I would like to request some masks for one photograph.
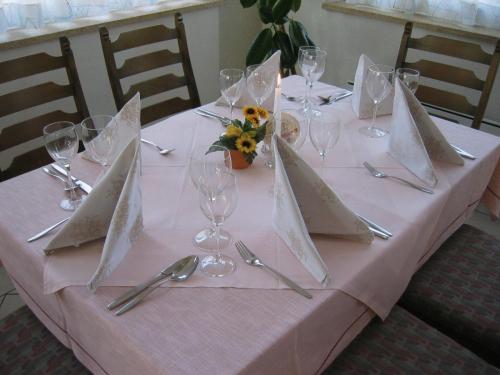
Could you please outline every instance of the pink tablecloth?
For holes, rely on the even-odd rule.
[[[307,300],[289,290],[272,290],[283,287],[265,274],[246,266],[231,252],[238,261],[238,271],[232,279],[209,281],[197,276],[184,288],[163,289],[152,295],[148,302],[117,319],[103,307],[123,291],[123,287],[101,287],[94,296],[81,286],[66,287],[54,294],[44,295],[44,283],[54,282],[54,291],[66,285],[78,285],[87,280],[86,271],[96,251],[83,247],[71,280],[67,274],[56,274],[67,260],[69,265],[75,260],[64,256],[48,259],[39,252],[47,238],[28,245],[24,239],[64,214],[55,207],[61,193],[60,185],[38,170],[0,184],[0,256],[6,268],[13,278],[23,298],[58,338],[73,349],[80,360],[96,373],[148,374],[169,373],[183,374],[206,373],[228,374],[241,373],[313,374],[325,367],[376,313],[384,317],[404,289],[410,276],[454,230],[460,226],[478,203],[498,162],[500,151],[498,138],[467,128],[436,120],[450,141],[479,157],[477,161],[467,161],[464,167],[436,165],[440,181],[433,197],[390,181],[373,179],[361,166],[364,160],[410,178],[410,174],[386,155],[386,139],[376,140],[360,137],[356,129],[366,123],[355,118],[347,100],[325,108],[342,114],[344,130],[341,141],[327,162],[326,179],[351,207],[394,231],[396,235],[389,243],[376,239],[371,247],[361,248],[355,244],[339,241],[318,244],[321,252],[332,272],[334,280],[330,290],[322,290],[269,231],[270,198],[266,195],[272,181],[272,174],[262,167],[262,159],[248,170],[238,172],[239,183],[253,188],[243,189],[239,207],[251,210],[252,230],[243,230],[238,223],[246,212],[236,212],[226,227],[269,261],[313,291],[314,300]],[[130,262],[119,266],[110,284],[125,285],[152,273],[176,257],[195,251],[189,240],[196,229],[206,224],[202,214],[192,215],[192,211],[198,211],[186,173],[186,160],[193,145],[213,139],[222,129],[218,123],[186,113],[144,130],[144,136],[178,150],[167,159],[144,147],[143,179],[152,187],[144,198],[146,236],[131,253]],[[98,167],[76,163],[75,168],[81,178],[93,182]],[[283,92],[301,91],[302,79],[293,77],[283,81]],[[319,166],[319,159],[308,142],[301,151],[313,166]],[[318,92],[328,93],[334,89],[320,84]],[[389,122],[389,117],[379,119],[381,125]],[[245,200],[255,202],[251,208]]]

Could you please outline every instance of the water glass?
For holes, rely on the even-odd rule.
[[[318,81],[324,72],[326,64],[327,52],[317,47],[301,46],[299,49],[298,63],[302,73],[306,81],[306,92],[303,111],[309,115],[319,115],[321,112],[313,108],[312,109],[311,94],[314,82]]]
[[[273,70],[263,65],[249,65],[246,70],[246,82],[248,91],[250,95],[255,101],[258,106],[262,106],[263,102],[269,97],[275,88],[277,76],[275,74]]]
[[[224,69],[220,71],[219,77],[220,87],[221,93],[224,98],[229,104],[230,108],[231,118],[233,113],[233,107],[240,98],[243,92],[244,87],[245,83],[244,76],[244,72],[239,69]]]
[[[104,167],[112,162],[116,150],[115,149],[117,143],[116,139],[117,125],[116,121],[112,116],[106,115],[96,115],[84,119],[81,123],[81,133],[83,142],[86,150],[93,159]]]
[[[324,176],[324,166],[326,158],[330,151],[332,151],[340,136],[341,122],[339,117],[335,115],[323,113],[310,119],[310,124],[309,131],[311,143],[318,152],[322,160],[321,163],[320,176]]]
[[[418,70],[407,68],[398,68],[396,71],[396,77],[411,90],[414,95],[418,87],[419,81],[420,73]]]
[[[60,202],[60,207],[65,210],[74,211],[81,202],[81,198],[78,197],[75,191],[75,186],[70,173],[71,167],[71,163],[77,152],[79,143],[75,123],[65,121],[61,121],[46,125],[43,129],[43,136],[45,147],[49,154],[56,163],[67,171],[67,180],[66,184],[68,189],[69,197],[64,199]]]

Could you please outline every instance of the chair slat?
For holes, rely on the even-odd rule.
[[[421,60],[414,63],[404,63],[403,67],[415,69],[420,72],[421,76],[470,88],[481,91],[484,86],[484,82],[477,77],[473,71],[432,61],[425,60]]]
[[[59,85],[53,82],[49,82],[0,96],[0,117],[2,117],[19,111],[25,109],[50,102],[59,99],[72,96],[73,92],[71,86],[67,85]]]
[[[147,28],[125,32],[121,34],[116,41],[111,43],[113,52],[117,52],[137,47],[154,43],[176,39],[178,35],[177,30],[168,28],[163,25],[156,25]]]
[[[61,68],[65,68],[65,61],[63,56],[51,56],[45,53],[40,53],[30,56],[26,56],[12,60],[0,62],[0,83],[3,83],[37,74],[42,73]]]
[[[169,116],[179,112],[185,111],[193,108],[192,100],[187,100],[178,97],[171,99],[143,108],[141,112],[141,124],[149,123],[156,120],[160,118]]]
[[[43,136],[43,127],[48,124],[58,121],[69,121],[74,123],[78,123],[81,121],[81,117],[79,113],[67,113],[59,110],[57,111],[51,112],[16,124],[5,128],[0,133],[0,151],[3,151],[9,148],[28,141]]]
[[[44,146],[15,157],[12,162],[6,170],[0,171],[0,182],[16,176],[51,163],[53,161]]]
[[[121,68],[118,69],[118,77],[123,78],[166,66],[172,65],[182,62],[182,56],[178,53],[174,53],[167,50],[162,50],[134,57],[126,60]]]
[[[479,45],[467,42],[445,38],[433,35],[429,35],[418,39],[410,38],[408,45],[408,48],[416,49],[454,57],[489,65],[491,61],[492,55],[485,52]]]
[[[138,83],[131,86],[129,90],[125,95],[125,101],[127,101],[133,97],[137,92],[141,92],[141,98],[146,98],[163,92],[186,86],[187,80],[185,76],[180,77],[173,74],[169,74],[154,78],[150,80]]]
[[[446,108],[454,111],[471,115],[475,115],[477,107],[469,103],[467,99],[463,96],[458,94],[445,91],[424,85],[420,85],[417,90],[416,95],[418,99],[424,103],[428,103],[440,107]]]

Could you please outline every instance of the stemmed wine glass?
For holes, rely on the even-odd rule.
[[[233,69],[224,69],[220,71],[219,80],[221,93],[224,98],[229,104],[230,108],[231,117],[232,119],[233,107],[240,98],[242,94],[245,82],[244,77],[244,72],[239,69]]]
[[[326,63],[327,52],[317,47],[301,46],[299,49],[298,63],[303,75],[306,80],[306,91],[303,112],[309,115],[319,115],[321,112],[313,108],[312,109],[311,94],[314,82],[318,81],[324,72]]]
[[[319,153],[322,159],[320,172],[320,176],[323,176],[324,166],[327,155],[334,147],[338,140],[340,135],[340,118],[335,115],[329,114],[322,114],[310,119],[310,125],[309,129],[310,139],[314,147]]]
[[[414,95],[418,87],[420,74],[421,73],[417,70],[408,68],[398,68],[396,71],[396,77],[400,79],[400,81],[406,85],[412,92]]]
[[[84,119],[81,123],[81,130],[82,140],[87,151],[94,160],[102,165],[103,168],[111,163],[117,142],[115,137],[117,129],[117,124],[115,119],[109,115],[95,115]]]
[[[276,84],[276,75],[273,70],[268,68],[263,65],[249,65],[246,70],[246,78],[247,88],[250,95],[255,101],[258,106],[262,106],[263,102],[270,96],[274,89]]]
[[[381,137],[386,135],[387,131],[383,129],[375,127],[376,116],[380,103],[388,96],[392,89],[392,83],[394,74],[394,70],[391,66],[373,64],[369,67],[366,79],[366,85],[367,91],[374,104],[372,121],[370,126],[360,128],[359,131],[364,135],[373,138]]]
[[[228,275],[233,272],[235,268],[235,261],[230,257],[221,253],[222,248],[219,239],[219,233],[224,222],[234,211],[237,205],[238,197],[238,193],[235,175],[226,172],[205,175],[200,177],[198,181],[198,189],[200,202],[200,207],[203,213],[212,223],[215,229],[216,249],[216,253],[205,256],[200,263],[200,267],[203,272],[213,277],[222,277]]]
[[[193,185],[198,189],[200,179],[209,176],[216,176],[224,174],[231,173],[232,169],[232,162],[229,150],[223,146],[211,145],[202,145],[196,147],[191,154],[189,170],[190,175]],[[231,241],[231,235],[227,232],[222,230],[216,231],[215,226],[210,227],[202,230],[195,235],[193,241],[198,248],[211,252],[227,247]]]
[[[70,173],[71,167],[71,163],[77,152],[78,148],[78,135],[76,129],[76,125],[71,122],[65,121],[59,121],[45,126],[43,129],[43,137],[45,146],[49,154],[58,165],[66,170],[67,184],[69,194],[69,198],[63,199],[60,203],[60,207],[65,210],[74,211],[81,202],[81,198],[78,197],[75,191],[75,186]]]

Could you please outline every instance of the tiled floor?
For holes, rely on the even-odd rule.
[[[25,304],[23,302],[20,298],[8,277],[4,268],[0,266],[0,320]],[[469,224],[479,228],[488,233],[494,236],[500,240],[500,220],[495,221],[491,221],[489,215],[484,207],[480,206],[476,210],[474,214],[467,222]]]

